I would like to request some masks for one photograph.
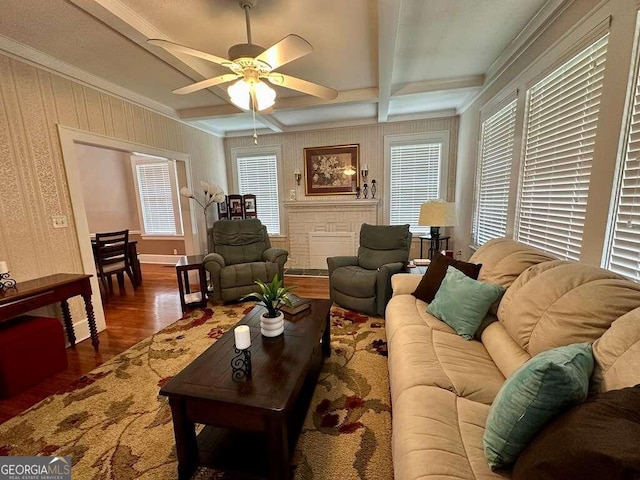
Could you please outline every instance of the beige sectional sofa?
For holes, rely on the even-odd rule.
[[[640,285],[624,279],[608,271],[573,262],[559,261],[542,252],[508,239],[497,239],[486,243],[469,260],[474,263],[483,263],[478,280],[499,284],[508,289],[500,302],[487,316],[477,340],[468,341],[457,335],[451,328],[426,312],[426,304],[411,295],[421,279],[421,275],[397,274],[392,278],[393,296],[386,308],[386,319],[393,418],[393,460],[396,480],[431,479],[493,479],[510,477],[507,472],[492,472],[486,462],[483,449],[484,426],[491,404],[505,379],[534,355],[553,347],[592,340],[596,364],[591,387],[595,393],[640,384]]]

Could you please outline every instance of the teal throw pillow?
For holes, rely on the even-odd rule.
[[[547,422],[566,409],[585,400],[587,396],[590,377],[594,367],[592,348],[590,343],[578,343],[549,350],[538,354],[524,364],[507,379],[496,396],[487,418],[483,440],[486,460],[493,469],[504,467],[514,463],[520,454]]]
[[[455,330],[459,335],[468,340],[472,339],[492,304],[502,296],[505,290],[501,285],[480,282],[471,278],[452,266],[448,266],[446,274],[433,300],[427,307],[427,312],[441,320]]]

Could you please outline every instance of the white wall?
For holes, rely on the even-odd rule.
[[[75,143],[77,163],[82,184],[83,196],[89,229],[90,233],[124,230],[137,231],[141,230],[135,195],[135,190],[129,153]]]
[[[619,141],[623,124],[625,101],[632,59],[637,11],[636,0],[575,0],[499,77],[487,79],[486,87],[476,101],[460,116],[456,192],[460,225],[453,231],[456,249],[462,248],[464,258],[470,256],[474,185],[477,161],[481,110],[488,107],[498,100],[518,90],[518,114],[516,126],[516,146],[511,173],[512,178],[509,202],[508,236],[512,233],[514,225],[518,181],[520,169],[521,143],[518,139],[522,137],[526,90],[538,78],[558,65],[594,28],[611,18],[606,68],[602,94],[584,233],[581,261],[600,266],[606,237],[607,222],[615,175]]]

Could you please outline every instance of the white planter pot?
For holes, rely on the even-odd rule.
[[[275,337],[283,333],[284,329],[284,314],[280,311],[278,316],[274,318],[265,317],[265,313],[261,315],[261,323],[260,321],[262,335],[269,337]]]

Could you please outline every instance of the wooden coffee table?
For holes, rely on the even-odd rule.
[[[257,306],[236,325],[249,325],[251,333],[251,353],[253,373],[251,378],[238,381],[232,379],[231,360],[235,354],[233,329],[231,329],[161,389],[160,394],[168,397],[172,412],[178,460],[179,479],[189,479],[199,465],[205,465],[249,478],[289,479],[290,460],[325,357],[330,356],[330,316],[331,300],[312,300],[310,309],[293,317],[286,317],[284,334],[274,338],[263,337],[260,332],[260,317],[264,308]],[[203,428],[197,436],[195,424],[204,424]]]

